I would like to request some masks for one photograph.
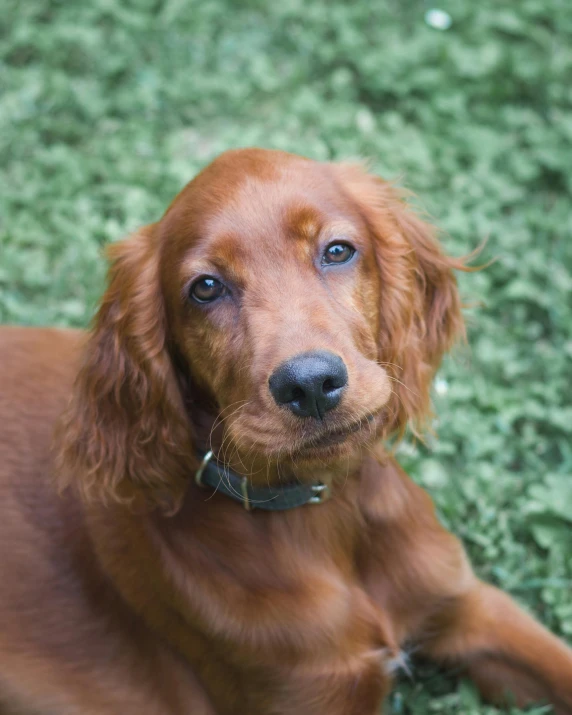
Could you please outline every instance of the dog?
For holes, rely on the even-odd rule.
[[[409,425],[420,432],[430,413],[430,383],[442,357],[464,330],[455,275],[466,263],[443,254],[433,228],[411,210],[400,192],[359,165],[320,163],[278,151],[243,149],[224,153],[183,188],[160,220],[110,247],[110,279],[91,331],[5,327],[0,334],[0,488],[2,493],[0,528],[0,713],[72,715],[375,715],[391,687],[391,673],[406,646],[428,658],[463,668],[489,700],[500,701],[507,695],[520,705],[546,700],[559,715],[572,714],[572,651],[499,590],[476,579],[460,542],[440,525],[428,495],[404,474],[386,444]]]

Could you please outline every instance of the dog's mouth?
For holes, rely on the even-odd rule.
[[[326,451],[329,449],[344,445],[352,436],[359,433],[368,434],[374,434],[380,417],[380,412],[376,412],[368,415],[345,426],[332,429],[326,430],[309,438],[304,439],[297,444],[293,451],[296,456],[303,457]]]
[[[321,435],[305,441],[300,444],[299,449],[302,451],[309,448],[318,448],[345,442],[350,435],[360,430],[364,424],[362,420],[353,424],[344,429],[327,431]]]
[[[379,436],[386,417],[385,405],[358,418],[351,420],[340,415],[332,415],[329,422],[320,426],[312,419],[303,424],[298,425],[298,431],[293,434],[283,427],[278,435],[276,427],[269,435],[263,434],[256,424],[252,425],[242,421],[238,430],[236,421],[230,426],[234,428],[227,439],[222,434],[215,441],[214,452],[233,453],[232,443],[241,454],[240,461],[243,468],[245,463],[260,462],[262,471],[266,470],[267,466],[280,462],[285,468],[318,465],[324,466],[329,463],[344,459],[360,448],[376,440]],[[219,443],[227,446],[222,450],[216,450]]]

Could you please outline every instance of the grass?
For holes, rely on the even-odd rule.
[[[195,172],[225,148],[252,145],[286,149],[320,159],[371,157],[378,172],[412,187],[445,231],[443,241],[450,252],[463,255],[488,236],[485,258],[498,258],[487,271],[460,278],[464,296],[475,305],[467,311],[470,345],[445,363],[436,383],[437,438],[424,447],[404,444],[399,457],[414,478],[432,493],[444,522],[463,539],[479,574],[506,589],[558,634],[572,638],[572,214],[570,207],[572,152],[572,13],[566,0],[522,0],[518,3],[462,0],[442,2],[454,19],[451,29],[441,32],[423,22],[428,5],[420,1],[238,0],[38,0],[29,3],[5,0],[0,21],[0,171],[0,319],[27,324],[87,325],[103,285],[102,245],[160,216],[170,199]],[[471,686],[456,676],[421,665],[399,685],[389,704],[393,713],[493,714],[500,711],[481,703]]]

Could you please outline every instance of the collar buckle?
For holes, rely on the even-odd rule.
[[[240,489],[242,497],[242,502],[243,506],[246,511],[252,511],[253,507],[250,500],[248,489],[248,481],[246,477],[243,477],[240,484]]]
[[[195,473],[195,483],[202,488],[208,488],[208,485],[205,484],[202,479],[203,474],[207,466],[213,457],[213,451],[209,450],[204,456],[199,467]],[[250,511],[253,509],[248,490],[248,481],[246,477],[243,477],[240,483],[240,492],[242,499],[242,503],[245,510]]]
[[[329,499],[331,495],[331,492],[329,486],[321,482],[311,486],[313,496],[309,499],[307,503],[312,505],[321,504]]]
[[[202,461],[200,465],[195,474],[195,483],[200,487],[205,488],[206,486],[202,480],[202,476],[205,469],[210,461],[213,457],[213,451],[209,450],[204,456]]]

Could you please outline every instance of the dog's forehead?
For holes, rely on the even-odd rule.
[[[268,181],[246,175],[238,188],[221,203],[217,211],[205,218],[204,227],[204,234],[215,237],[232,233],[238,235],[262,238],[271,233],[275,235],[279,233],[288,236],[312,236],[318,229],[320,224],[329,218],[341,214],[343,209],[341,202],[337,204],[334,192],[326,191],[324,186],[314,185],[303,175],[296,178],[292,177],[288,171],[275,180]]]
[[[177,246],[176,251],[185,266],[184,271],[201,263],[206,270],[208,264],[240,272],[241,265],[247,273],[254,261],[259,272],[263,266],[290,261],[304,261],[311,256],[316,240],[327,231],[349,236],[360,227],[360,217],[356,208],[337,183],[330,166],[280,152],[257,151],[230,152],[230,158],[224,155],[204,170],[184,189],[166,214],[163,227],[170,246]]]
[[[355,208],[337,185],[325,166],[312,162],[307,162],[302,165],[288,164],[277,167],[274,177],[244,175],[231,194],[226,197],[212,214],[205,218],[203,235],[209,238],[213,248],[222,243],[234,243],[244,247],[253,245],[258,250],[282,248],[289,251],[293,240],[298,244],[314,242],[325,228],[332,225],[350,225],[358,220]]]

